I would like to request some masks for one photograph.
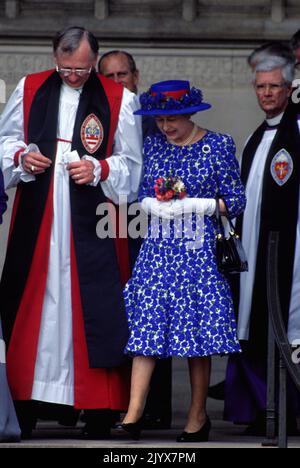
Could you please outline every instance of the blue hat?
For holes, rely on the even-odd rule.
[[[189,81],[179,80],[169,80],[153,84],[147,92],[141,94],[140,99],[141,108],[133,113],[137,115],[167,115],[190,114],[209,109],[211,105],[207,103],[203,102],[202,90],[192,87],[191,89]]]

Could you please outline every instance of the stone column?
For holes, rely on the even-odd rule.
[[[95,10],[94,8],[95,16],[96,18],[101,20],[106,19],[109,15],[109,0],[95,0]]]
[[[279,23],[283,22],[285,15],[285,0],[272,0],[271,9],[271,17],[273,22],[278,23]]]
[[[16,18],[19,12],[19,0],[5,0],[5,16],[10,19],[12,19]]]
[[[195,20],[197,16],[197,0],[183,0],[182,15],[184,20],[190,22]]]

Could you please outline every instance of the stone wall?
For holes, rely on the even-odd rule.
[[[25,36],[32,37],[47,37],[54,31],[68,25],[80,22],[94,31],[99,37],[106,38],[170,40],[199,40],[244,39],[289,38],[291,32],[299,27],[300,11],[299,0],[139,0],[0,0],[0,36],[5,37]]]
[[[251,85],[251,74],[246,62],[246,58],[251,49],[244,49],[194,48],[190,49],[178,48],[138,48],[126,47],[136,58],[141,77],[140,86],[140,91],[147,89],[153,82],[168,79],[189,79],[193,85],[202,88],[206,99],[213,103],[213,109],[197,116],[205,125],[217,130],[229,132],[233,134],[240,148],[248,134],[261,117]],[[26,74],[53,67],[51,51],[49,46],[0,46],[0,78],[6,85],[6,93],[7,99],[21,77]],[[101,46],[101,54],[110,48]]]
[[[147,89],[153,82],[168,79],[189,79],[193,85],[201,87],[207,100],[213,103],[213,110],[197,115],[204,125],[217,130],[232,133],[240,147],[248,134],[261,117],[251,86],[251,75],[246,62],[246,58],[251,49],[189,48],[138,48],[126,47],[134,56],[141,74],[140,91]],[[53,67],[51,46],[0,45],[0,79],[5,82],[7,99],[21,77],[26,74]],[[110,48],[101,47],[101,54]]]

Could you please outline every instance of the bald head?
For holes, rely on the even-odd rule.
[[[112,79],[116,82],[121,84],[132,92],[137,93],[137,89],[139,78],[139,72],[136,67],[135,61],[131,55],[124,51],[110,51],[102,56],[99,61],[98,68],[99,72],[108,78]]]

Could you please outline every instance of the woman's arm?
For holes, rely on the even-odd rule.
[[[215,164],[218,189],[218,196],[220,199],[219,203],[221,214],[227,214],[229,218],[235,218],[244,211],[246,204],[245,190],[240,177],[240,170],[238,162],[235,156],[236,148],[233,139],[228,135],[222,135],[223,140],[223,150],[218,152],[216,156],[216,160]]]
[[[225,203],[224,202],[221,198],[219,201],[219,210],[221,215],[223,216],[227,216],[228,214]]]

